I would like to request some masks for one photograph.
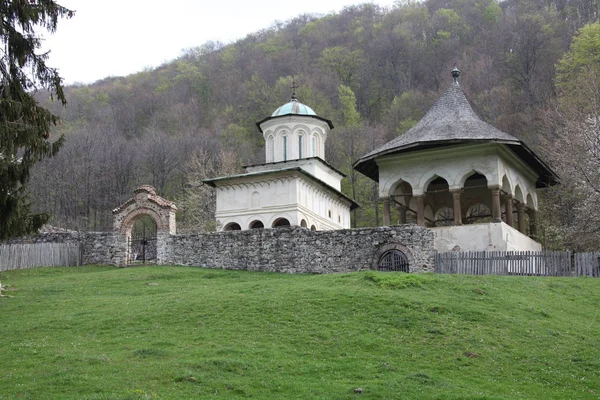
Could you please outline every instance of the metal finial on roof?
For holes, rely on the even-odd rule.
[[[298,87],[295,82],[295,80],[294,79],[291,87],[290,87],[292,90],[291,100],[293,101],[297,101],[296,91],[295,91]]]
[[[459,77],[461,72],[460,71],[455,64],[454,68],[451,73],[453,78],[454,78],[454,83],[458,85],[459,84],[458,79]]]

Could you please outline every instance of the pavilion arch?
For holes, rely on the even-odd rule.
[[[480,170],[475,169],[471,169],[462,171],[457,174],[457,177],[461,177],[455,183],[456,188],[463,188],[468,180],[475,175],[479,176],[483,176],[486,180],[487,184],[493,181],[493,177],[489,174],[484,173]]]
[[[521,203],[525,203],[525,197],[521,188],[521,184],[519,183],[518,182],[515,188],[515,192],[514,196],[515,200],[516,200]]]
[[[505,173],[502,178],[502,189],[504,193],[509,195],[513,195],[512,186],[510,181],[507,175]]]
[[[451,175],[450,174],[444,171],[446,173],[440,174],[437,173],[425,174],[419,183],[418,186],[424,192],[426,191],[428,187],[431,183],[439,178],[444,179],[447,183],[451,181],[447,178]],[[427,180],[425,177],[428,176]]]
[[[537,209],[537,205],[534,198],[531,194],[527,194],[526,199],[526,206],[530,209],[534,210]]]

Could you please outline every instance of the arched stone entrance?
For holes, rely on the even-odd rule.
[[[125,259],[118,264],[128,265],[135,261],[139,261],[140,251],[145,252],[142,256],[145,262],[151,259],[157,263],[161,263],[164,258],[165,241],[168,236],[176,233],[176,226],[175,213],[177,209],[175,204],[157,195],[155,188],[145,185],[137,188],[134,192],[134,197],[128,200],[120,206],[113,210],[114,219],[113,228],[114,232],[122,236],[123,241],[128,244]],[[138,247],[132,246],[132,233],[135,227],[146,235],[146,229],[150,235],[155,233],[154,238],[144,237]],[[152,224],[149,220],[154,221],[154,230]],[[155,240],[155,245],[149,242]],[[141,224],[141,228],[136,227]]]

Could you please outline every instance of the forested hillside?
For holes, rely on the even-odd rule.
[[[480,116],[493,125],[527,142],[563,176],[563,185],[543,192],[541,241],[548,247],[597,248],[600,220],[595,209],[600,203],[598,132],[599,90],[598,60],[569,52],[573,38],[582,27],[597,20],[600,3],[596,0],[446,0],[431,0],[420,3],[403,2],[388,10],[366,4],[323,16],[303,15],[252,34],[234,44],[208,43],[184,52],[180,58],[157,68],[125,77],[103,79],[93,84],[66,87],[67,107],[46,103],[63,120],[54,135],[66,135],[66,143],[57,156],[39,164],[30,183],[35,208],[52,214],[52,225],[79,230],[106,230],[112,226],[111,210],[129,197],[136,186],[149,183],[179,206],[179,231],[212,228],[212,193],[199,182],[202,177],[226,175],[246,164],[264,162],[263,138],[254,124],[288,101],[293,79],[299,84],[298,99],[335,124],[327,143],[327,161],[348,174],[343,190],[364,206],[353,216],[356,227],[381,223],[375,183],[350,168],[359,156],[411,128],[451,81],[450,71],[456,64],[462,71],[461,84]],[[590,40],[580,35],[582,46],[600,57],[598,23],[590,26]]]

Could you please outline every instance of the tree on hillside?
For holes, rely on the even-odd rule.
[[[596,22],[583,27],[573,41],[570,50],[566,53],[557,66],[556,84],[558,91],[558,98],[554,109],[546,114],[546,119],[557,134],[546,143],[546,150],[559,174],[563,178],[560,186],[551,189],[545,196],[547,213],[552,218],[549,222],[552,226],[547,227],[551,232],[554,227],[561,227],[553,231],[560,231],[559,244],[577,250],[596,250],[600,237],[600,216],[597,211],[600,206],[600,23]]]
[[[0,240],[37,231],[48,218],[42,214],[31,214],[25,185],[29,177],[29,170],[36,162],[45,157],[49,157],[56,153],[62,143],[62,138],[53,142],[49,138],[50,127],[57,123],[57,117],[37,103],[34,97],[35,92],[40,88],[45,88],[62,103],[66,103],[61,80],[57,70],[46,66],[47,53],[38,53],[42,42],[34,30],[42,28],[54,33],[59,18],[64,17],[71,18],[74,13],[50,0],[28,1],[15,1],[1,0],[0,5],[0,40],[3,45],[0,58]]]

